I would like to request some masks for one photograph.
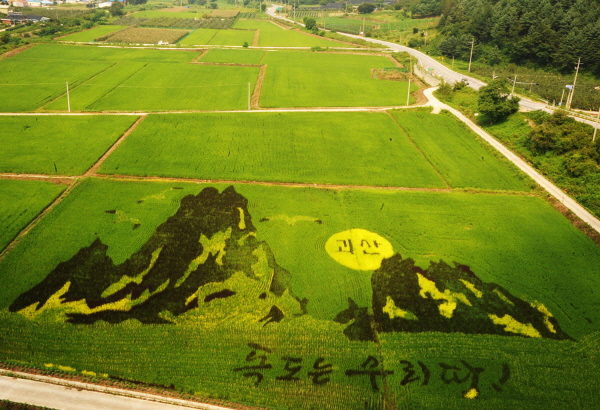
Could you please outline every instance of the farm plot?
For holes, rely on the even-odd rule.
[[[60,97],[66,93],[66,81],[72,89],[110,68],[117,62],[121,61],[140,62],[151,62],[156,61],[168,63],[190,62],[200,54],[195,51],[151,50],[123,49],[44,44],[26,50],[13,57],[0,61],[0,69],[4,75],[0,76],[0,90],[4,95],[9,97],[0,99],[0,112],[10,112],[31,111]],[[66,103],[61,102],[59,109],[66,110]]]
[[[224,49],[211,49],[198,61],[202,62],[223,63],[248,64],[261,64],[267,52],[262,50],[246,50]]]
[[[386,57],[343,54],[297,52],[278,52],[268,52],[262,63],[268,65],[260,101],[261,107],[285,107],[380,106],[405,105],[408,85],[405,81],[390,81],[371,78],[371,69],[389,67],[393,64]],[[411,90],[415,91],[419,88],[412,83]]]
[[[104,42],[115,43],[153,44],[173,44],[191,32],[186,30],[151,28],[145,28],[131,27],[124,30],[105,36]]]
[[[38,181],[0,179],[0,226],[0,251],[4,249],[9,242],[39,213],[55,198],[65,189],[65,185]]]
[[[100,25],[92,28],[81,32],[68,35],[60,38],[61,41],[84,42],[93,42],[97,38],[106,36],[118,31],[125,29],[128,26],[110,25]]]
[[[0,144],[4,147],[0,151],[0,172],[9,173],[35,173],[57,175],[81,175],[94,164],[104,153],[133,123],[137,118],[133,116],[87,116],[67,117],[45,116],[1,116],[0,121]]]
[[[247,108],[248,82],[253,87],[257,80],[259,67],[219,66],[184,64],[170,64],[150,63],[121,83],[117,85],[107,94],[89,106],[89,111],[161,111],[184,110],[214,110],[243,109]]]
[[[169,116],[163,115],[149,116],[103,165],[101,173],[150,176],[171,176],[229,180],[248,180],[389,186],[445,188],[446,184],[386,114],[352,113],[268,113],[242,114],[204,114]]]
[[[213,45],[236,46],[242,46],[246,43],[251,46],[254,36],[254,31],[248,30],[239,30],[231,29],[229,30],[221,30],[210,40],[209,44]]]
[[[410,407],[495,409],[508,402],[514,408],[558,408],[565,403],[597,403],[598,302],[600,249],[540,198],[516,195],[368,190],[327,190],[245,185],[236,186],[87,179],[0,263],[0,360],[99,378],[123,378],[174,387],[176,391],[267,408],[333,409],[381,408],[382,403],[397,402]],[[266,366],[253,372],[251,358],[264,354]]]
[[[100,61],[105,62],[133,61],[171,63],[183,63],[190,62],[199,55],[199,51],[178,50],[122,48],[81,46],[73,45],[40,44],[21,53],[16,56],[9,59],[2,60],[1,64],[7,61],[26,59],[25,65],[33,66],[33,59],[41,60],[38,64],[45,64],[49,66],[61,63],[54,60],[66,60],[71,64],[79,64],[79,61],[90,62]]]
[[[355,46],[322,38],[290,29],[284,29],[268,21],[246,20],[238,20],[232,28],[252,30],[260,30],[258,46],[265,47],[353,47]]]
[[[482,141],[462,124],[449,114],[435,115],[423,110],[396,110],[390,112],[400,126],[450,185],[455,188],[479,188],[509,190],[529,190],[532,184],[515,166],[506,160],[501,159]]]
[[[200,28],[192,32],[187,36],[181,39],[177,44],[186,45],[207,45],[219,30],[215,29],[206,29]]]
[[[0,70],[3,74],[0,78],[0,91],[4,97],[0,99],[0,112],[14,112],[31,111],[56,98],[66,92],[66,81],[72,86],[80,84],[94,75],[110,67],[111,63],[100,61],[83,61],[55,60],[50,64],[40,64],[40,60],[26,58],[27,50],[14,57],[5,59],[0,61]]]

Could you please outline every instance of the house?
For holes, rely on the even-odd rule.
[[[16,0],[12,2],[12,6],[15,7],[28,7],[28,2],[25,0]]]
[[[50,18],[43,16],[32,15],[28,15],[24,17],[26,17],[27,21],[31,21],[35,23],[49,21],[50,19]]]
[[[14,25],[19,23],[24,24],[27,22],[27,18],[22,14],[24,13],[17,13],[9,12],[7,16],[2,18],[0,21],[4,24]]]
[[[14,25],[19,24],[24,24],[30,21],[35,23],[48,21],[51,20],[47,17],[42,16],[30,15],[24,16],[23,13],[19,13],[15,12],[15,13],[10,12],[7,16],[0,19],[0,22],[4,24]]]

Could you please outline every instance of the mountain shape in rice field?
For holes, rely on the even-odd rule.
[[[187,195],[181,201],[178,211],[159,226],[141,248],[121,264],[116,265],[107,254],[108,246],[97,239],[89,246],[81,249],[68,261],[60,263],[43,281],[17,298],[8,309],[31,318],[47,317],[72,323],[90,324],[100,320],[114,324],[133,318],[145,324],[172,323],[202,306],[220,306],[215,315],[228,308],[220,302],[238,297],[252,298],[262,306],[262,320],[264,324],[281,321],[286,315],[301,315],[307,301],[300,301],[293,297],[288,289],[289,273],[277,264],[267,243],[256,240],[256,231],[247,208],[247,200],[231,186],[219,193],[216,188],[205,188],[197,195]],[[239,304],[249,302],[237,300],[230,310],[241,310]]]
[[[374,326],[378,332],[460,332],[470,334],[487,334],[519,336],[537,338],[570,339],[546,307],[539,302],[531,303],[512,295],[505,288],[493,283],[485,283],[474,274],[468,266],[458,264],[453,267],[443,261],[437,262],[432,261],[426,270],[419,268],[412,259],[404,259],[398,254],[388,259],[384,259],[380,268],[373,272],[371,281],[373,291],[372,302]],[[361,332],[354,328],[354,333],[364,335],[368,330]]]

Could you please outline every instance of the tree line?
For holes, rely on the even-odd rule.
[[[505,61],[541,67],[551,67],[563,73],[573,72],[580,56],[583,70],[600,76],[600,3],[596,0],[422,0],[412,12],[421,11],[425,14],[441,14],[439,27],[445,38],[438,46],[443,54],[460,58],[468,58],[471,39],[476,40],[478,57],[493,65]]]

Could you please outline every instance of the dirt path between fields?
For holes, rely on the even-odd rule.
[[[123,142],[137,127],[146,117],[148,115],[142,115],[136,121],[107,151],[104,154],[89,170],[84,173],[83,177],[86,177],[96,175],[98,170],[104,162]]]
[[[251,99],[251,108],[256,109],[260,109],[260,100],[262,89],[263,84],[266,73],[267,65],[261,65],[261,66],[257,80]]]
[[[258,45],[260,33],[260,29],[259,29],[255,31],[253,39],[252,44],[253,47],[257,47]]]

